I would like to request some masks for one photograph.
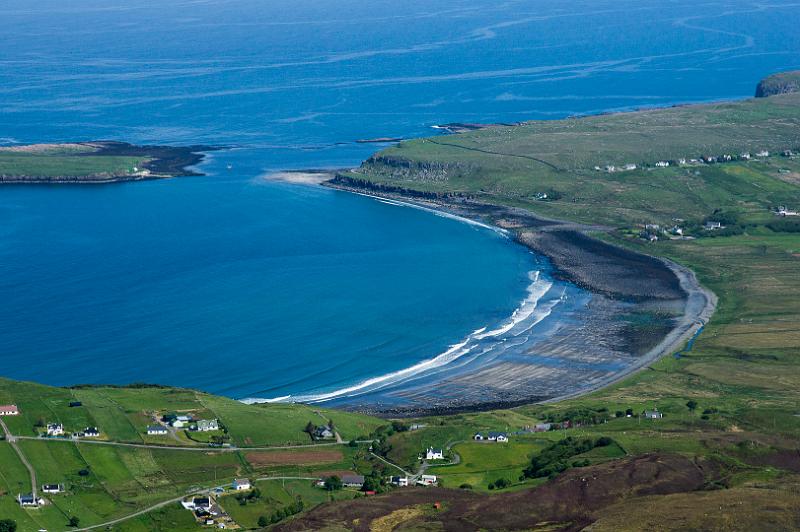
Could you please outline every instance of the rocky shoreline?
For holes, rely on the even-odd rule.
[[[335,407],[387,417],[410,417],[507,408],[524,404],[549,402],[584,395],[620,380],[677,350],[699,331],[712,315],[716,305],[716,295],[701,286],[691,271],[677,264],[622,248],[590,236],[591,232],[604,232],[610,228],[540,218],[522,209],[487,204],[460,196],[412,191],[364,182],[337,173],[334,178],[321,184],[329,188],[405,202],[493,225],[508,230],[518,243],[550,259],[554,269],[552,275],[594,294],[590,308],[573,316],[576,326],[564,329],[530,347],[531,363],[496,363],[477,372],[440,383],[435,392],[418,391],[398,396],[403,405],[352,402]],[[663,316],[648,333],[624,325],[629,316],[641,314]],[[564,364],[567,369],[541,366],[542,357]],[[603,367],[617,367],[614,371],[597,370]]]

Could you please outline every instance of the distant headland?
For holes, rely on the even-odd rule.
[[[167,178],[171,177],[201,175],[190,168],[204,160],[204,152],[220,149],[212,146],[168,146],[138,145],[113,141],[79,142],[17,145],[0,147],[0,184],[94,184]]]

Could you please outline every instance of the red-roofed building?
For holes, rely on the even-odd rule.
[[[18,415],[19,411],[16,405],[0,405],[0,416],[5,416]]]

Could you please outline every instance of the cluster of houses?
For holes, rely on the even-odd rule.
[[[423,474],[416,478],[415,484],[421,486],[435,486],[438,482],[438,477],[434,475]],[[407,476],[394,476],[390,478],[390,484],[400,487],[407,487],[411,484],[413,479]]]
[[[23,507],[34,508],[44,505],[47,502],[41,497],[36,494],[31,493],[27,494],[18,494],[16,499],[19,505]],[[62,484],[45,484],[41,486],[41,492],[48,494],[56,494],[63,493],[66,487]]]
[[[92,426],[91,427],[87,427],[82,430],[70,433],[73,439],[84,438],[97,438],[101,436],[101,432],[99,428]],[[55,423],[47,423],[45,427],[45,435],[48,437],[62,437],[66,435],[66,432],[62,423],[57,422]]]
[[[785,206],[780,206],[775,209],[775,215],[778,216],[784,216],[782,217],[791,216],[798,216],[798,211],[792,210],[788,208]]]
[[[217,503],[211,494],[221,494],[225,492],[225,488],[217,488],[207,495],[197,496],[181,501],[182,506],[193,513],[198,523],[208,526],[215,526],[220,529],[233,528],[238,528]],[[234,479],[230,486],[230,489],[237,492],[250,490],[253,487],[249,479],[243,478],[238,479]]]
[[[648,223],[644,227],[639,233],[639,238],[651,242],[655,242],[659,240],[659,235],[666,235],[673,239],[692,239],[693,237],[684,235],[684,228],[676,224],[669,227],[662,228],[660,224]],[[721,222],[710,220],[704,223],[703,229],[707,231],[714,231],[726,228]]]
[[[737,155],[725,154],[716,156],[706,155],[699,158],[679,158],[675,160],[660,160],[654,163],[653,167],[660,168],[664,168],[672,166],[679,166],[722,163],[726,162],[751,160],[754,156],[749,152],[743,152]],[[594,167],[595,171],[604,171],[610,173],[637,170],[637,165],[633,163],[628,163],[623,165],[607,165],[602,168],[599,165]],[[771,156],[769,150],[761,150],[755,153],[755,157],[764,158]],[[785,157],[793,157],[794,153],[789,149],[781,151],[781,155]]]
[[[481,433],[477,433],[472,437],[476,441],[501,442],[508,442],[508,437],[507,433],[503,432],[493,432]]]
[[[220,430],[220,425],[218,419],[200,419],[194,420],[192,416],[172,413],[163,416],[162,420],[166,425],[162,424],[155,424],[147,426],[146,430],[148,435],[167,435],[169,432],[167,425],[177,429],[187,429],[191,431],[202,432],[207,432]]]

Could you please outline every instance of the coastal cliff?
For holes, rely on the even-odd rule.
[[[767,77],[760,81],[756,89],[755,98],[762,98],[782,94],[796,93],[800,91],[800,70],[778,73]]]

